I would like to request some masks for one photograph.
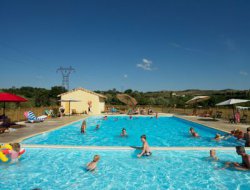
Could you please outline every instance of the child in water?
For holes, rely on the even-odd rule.
[[[85,119],[82,123],[81,128],[81,133],[85,133],[86,131],[86,122]]]
[[[97,130],[101,127],[100,126],[98,123],[96,126],[96,130]]]
[[[95,155],[92,162],[88,163],[87,166],[87,170],[92,171],[96,169],[98,161],[100,160],[100,156],[99,155]]]
[[[189,133],[190,131],[190,134],[194,137],[199,137],[199,134],[196,132],[195,132],[194,128],[191,127]]]
[[[122,137],[126,137],[127,135],[126,129],[124,128],[123,127],[121,134]]]
[[[10,157],[11,159],[11,163],[17,162],[18,160],[19,154],[21,150],[21,147],[19,143],[13,143],[12,146],[12,150],[9,150]]]
[[[216,150],[212,149],[210,151],[210,159],[215,160],[213,161],[218,161],[219,160],[217,156],[216,155]]]

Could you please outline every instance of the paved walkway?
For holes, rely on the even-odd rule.
[[[229,132],[236,128],[242,130],[244,132],[246,132],[247,127],[250,127],[250,125],[244,124],[232,124],[227,121],[222,119],[214,120],[212,118],[208,118],[193,116],[188,116],[176,115],[176,117],[177,117],[194,122],[207,126],[213,128],[227,132]]]
[[[66,116],[62,118],[57,118],[47,119],[43,122],[39,123],[25,123],[26,127],[21,128],[11,132],[7,133],[0,134],[0,143],[4,143],[19,142],[24,138],[27,137],[40,133],[51,130],[78,120],[85,118],[87,116],[80,115],[82,116],[69,116],[71,117]]]

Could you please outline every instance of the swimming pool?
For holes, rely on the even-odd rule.
[[[99,189],[110,189],[114,190],[119,189],[139,190],[156,189],[195,189],[199,190],[204,189],[232,190],[236,189],[247,190],[250,188],[250,172],[216,169],[222,167],[224,161],[235,161],[240,162],[241,158],[236,155],[235,151],[217,151],[217,154],[221,161],[217,162],[207,160],[208,155],[208,151],[153,151],[152,157],[145,157],[140,159],[136,158],[137,151],[129,150],[124,151],[97,150],[67,149],[53,149],[27,148],[19,163],[13,164],[0,163],[0,185],[1,189],[10,190],[29,190],[35,188],[39,188],[42,190],[68,189],[73,190],[86,189],[90,190]],[[99,154],[101,157],[98,168],[95,172],[86,172],[83,166],[91,160],[95,154]]]
[[[212,129],[205,126],[174,117],[159,117],[159,119],[147,117],[134,117],[130,120],[128,116],[109,116],[107,120],[103,120],[102,117],[90,117],[86,119],[87,123],[87,130],[86,134],[81,134],[80,129],[82,121],[77,122],[53,131],[44,133],[30,138],[23,141],[24,144],[34,144],[57,145],[66,145],[89,146],[137,146],[141,145],[140,138],[141,134],[146,134],[148,141],[151,146],[181,146],[188,147],[192,146],[207,147],[223,146],[227,147],[241,145],[242,143],[233,138],[227,140],[223,140],[219,142],[212,140],[216,133],[224,134],[223,132]],[[190,137],[189,130],[190,127],[194,127],[201,137],[199,138],[194,138]],[[123,138],[120,135],[122,128],[126,128],[129,137]],[[96,130],[95,128],[98,123],[100,125],[100,129]]]

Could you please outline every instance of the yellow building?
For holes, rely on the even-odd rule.
[[[77,88],[66,92],[59,95],[57,96],[61,98],[61,104],[65,109],[65,114],[79,113],[84,113],[85,111],[89,114],[89,107],[90,109],[90,114],[99,114],[105,110],[105,102],[106,96],[99,94],[83,88]]]

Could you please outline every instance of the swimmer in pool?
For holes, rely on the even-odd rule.
[[[11,163],[19,162],[18,161],[19,152],[21,151],[21,145],[18,143],[13,143],[12,146],[12,150],[9,150],[10,157],[11,159]]]
[[[230,134],[228,134],[224,136],[221,135],[217,133],[215,137],[214,136],[214,140],[218,141],[222,140],[226,140],[232,137]]]
[[[95,129],[97,130],[100,129],[100,125],[98,124],[97,124]]]
[[[199,137],[199,134],[196,132],[195,132],[194,128],[191,127],[189,133],[190,131],[190,134],[194,137]]]
[[[212,149],[210,151],[210,158],[215,161],[218,161],[219,160],[217,156],[216,155],[216,150]]]
[[[90,171],[92,171],[96,169],[97,165],[98,161],[99,163],[100,157],[99,155],[95,155],[92,162],[91,162],[87,164],[87,168],[86,169]]]
[[[217,133],[215,137],[214,136],[214,140],[219,141],[225,136],[221,136],[221,135]]]
[[[148,144],[146,139],[146,135],[142,135],[141,138],[141,140],[143,144],[142,148],[142,152],[136,156],[139,158],[142,156],[151,156],[152,154],[150,150],[150,148]]]
[[[236,146],[236,150],[237,154],[241,156],[242,158],[242,163],[234,162],[226,162],[226,163],[224,168],[221,169],[224,169],[232,167],[238,170],[250,170],[250,155],[249,155],[245,152],[245,148],[242,146]]]
[[[125,128],[123,128],[121,133],[120,136],[124,137],[128,136]]]
[[[82,123],[81,128],[81,133],[85,133],[86,131],[86,122],[85,119]]]

